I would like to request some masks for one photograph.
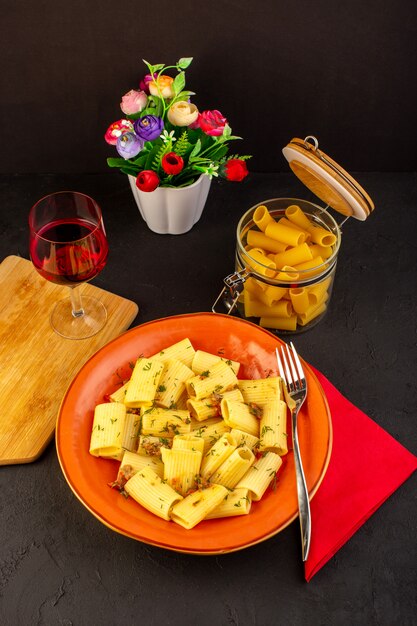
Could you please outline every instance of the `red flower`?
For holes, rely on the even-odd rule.
[[[223,133],[226,124],[228,123],[226,118],[217,110],[211,111],[205,111],[200,114],[198,118],[198,122],[201,129],[204,133],[210,136],[221,136]]]
[[[229,159],[224,166],[224,176],[230,181],[236,181],[241,182],[248,174],[248,170],[245,161],[240,159]]]
[[[184,164],[182,157],[178,155],[174,152],[169,152],[162,157],[161,164],[163,169],[167,174],[172,175],[178,174],[183,168]]]
[[[141,191],[148,192],[152,192],[158,187],[159,183],[159,178],[157,174],[152,170],[144,170],[137,175],[136,181],[136,185]]]

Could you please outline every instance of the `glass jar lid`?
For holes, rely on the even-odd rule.
[[[353,177],[321,150],[318,147],[318,140],[313,136],[308,136],[304,139],[293,138],[283,150],[283,153],[295,175],[318,197],[329,206],[345,216],[351,216],[362,221],[366,219],[374,209],[374,204],[371,198]]]

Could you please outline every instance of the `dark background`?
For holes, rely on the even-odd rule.
[[[142,61],[174,63],[182,56],[193,56],[195,60],[187,72],[188,87],[197,94],[193,100],[201,110],[217,108],[227,117],[235,133],[245,138],[238,147],[241,153],[254,155],[249,167],[256,172],[289,171],[280,149],[294,136],[316,135],[325,151],[351,171],[416,171],[417,161],[415,134],[417,94],[416,69],[417,14],[415,0],[353,0],[343,3],[326,0],[263,1],[231,0],[194,3],[163,0],[153,3],[94,0],[1,0],[1,58],[0,67],[1,109],[1,136],[0,173],[60,172],[106,172],[106,156],[116,156],[115,150],[104,143],[103,135],[108,125],[122,116],[118,105],[124,92],[137,87],[145,69]]]

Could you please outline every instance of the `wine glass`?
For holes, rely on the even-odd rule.
[[[98,299],[84,295],[81,301],[78,285],[91,280],[105,267],[108,254],[108,246],[100,207],[92,198],[82,193],[70,191],[63,191],[48,195],[37,202],[32,208],[29,215],[30,239],[30,257],[35,268],[42,277],[56,284],[69,286],[71,298],[58,301],[50,314],[50,321],[54,331],[65,338],[74,339],[82,339],[93,336],[103,328],[107,319],[106,307]]]

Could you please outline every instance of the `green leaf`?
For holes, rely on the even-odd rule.
[[[184,89],[185,85],[185,76],[184,72],[180,72],[175,78],[173,84],[173,89],[175,94],[179,93]]]
[[[198,139],[192,151],[189,156],[189,161],[193,160],[193,158],[197,156],[199,153],[201,149],[201,143],[200,139]]]
[[[107,162],[108,166],[113,168],[117,167],[121,167],[125,165],[126,162],[125,159],[121,158],[107,158]]]
[[[177,64],[177,66],[181,68],[182,69],[186,69],[190,65],[193,60],[193,57],[184,57],[180,58]]]
[[[144,168],[146,170],[152,169],[152,164],[160,149],[161,145],[159,144],[155,145],[148,155],[146,161]]]
[[[226,124],[223,131],[223,137],[226,138],[230,137],[231,135],[231,127],[227,124]]]

